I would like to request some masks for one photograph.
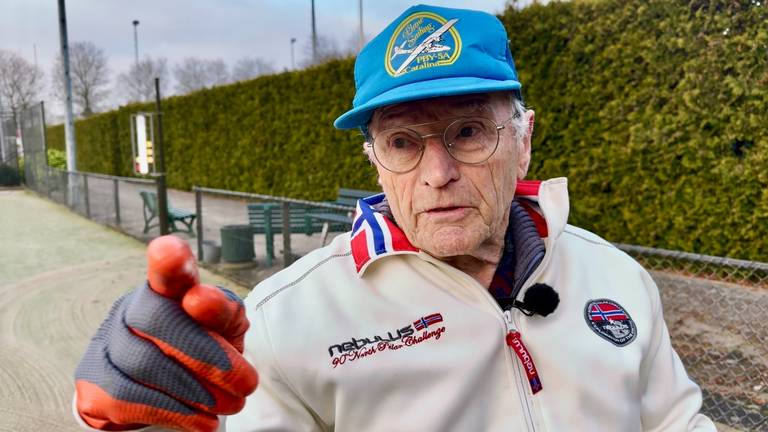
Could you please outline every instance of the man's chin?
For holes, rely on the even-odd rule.
[[[473,251],[477,248],[480,242],[475,237],[479,237],[476,233],[468,232],[467,228],[459,227],[443,227],[432,232],[423,234],[418,240],[418,244],[413,244],[423,251],[437,258],[445,258],[464,255],[471,255]]]

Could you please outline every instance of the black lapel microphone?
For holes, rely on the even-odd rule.
[[[511,306],[519,309],[527,316],[538,314],[542,316],[546,316],[552,313],[557,307],[559,303],[559,295],[551,286],[541,283],[536,283],[529,288],[525,294],[522,302],[514,300]]]

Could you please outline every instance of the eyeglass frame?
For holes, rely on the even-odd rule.
[[[487,117],[481,116],[462,116],[430,122],[390,127],[383,130],[382,133],[388,130],[395,129],[406,129],[412,132],[421,139],[419,158],[411,168],[403,171],[396,171],[383,164],[376,153],[374,145],[375,139],[374,135],[368,135],[367,138],[366,146],[372,150],[374,156],[381,166],[385,168],[386,170],[396,174],[404,174],[414,170],[420,163],[423,158],[426,146],[426,138],[442,136],[441,142],[447,153],[455,160],[460,163],[468,165],[479,165],[485,163],[494,155],[498,148],[500,140],[500,131],[506,128],[505,124],[514,119],[520,118],[520,113],[516,113],[500,123],[497,123],[493,120]],[[446,141],[445,135],[449,128],[462,119],[471,119],[477,118],[489,121],[494,124],[497,135],[496,142],[492,151],[482,161],[474,162],[464,162],[455,157]],[[451,121],[445,128],[442,133],[434,133],[422,135],[411,128],[418,127],[449,121]]]

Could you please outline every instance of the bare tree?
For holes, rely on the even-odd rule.
[[[360,38],[359,33],[355,32],[356,33],[351,34],[346,38],[345,42],[342,43],[342,47],[339,51],[343,57],[350,57],[357,56],[360,50]],[[363,45],[372,39],[369,35],[364,35]]]
[[[28,107],[37,100],[43,84],[43,73],[40,68],[32,64],[16,53],[11,51],[0,49],[0,95],[3,102],[3,106],[10,108],[15,117],[20,110]]]
[[[211,60],[207,61],[207,66],[209,81],[211,86],[221,85],[226,84],[230,81],[230,78],[227,66],[223,60],[219,58],[220,59]]]
[[[195,57],[185,57],[180,64],[174,65],[173,72],[176,82],[176,89],[178,93],[184,94],[204,88],[209,88],[218,85],[226,84],[229,80],[229,76],[226,65],[221,59],[211,60],[200,59]]]
[[[249,80],[257,77],[263,75],[271,74],[275,72],[275,66],[270,62],[261,58],[251,57],[243,57],[237,61],[232,70],[231,77],[231,81],[233,82]]]
[[[103,49],[98,47],[90,41],[74,42],[69,46],[70,64],[70,73],[72,88],[73,103],[79,107],[83,116],[89,116],[95,111],[98,105],[108,97],[109,71],[106,56]],[[54,61],[52,72],[52,80],[53,96],[60,101],[66,101],[66,94],[62,58],[60,54]]]
[[[305,60],[300,63],[301,68],[305,68],[310,66],[324,63],[334,59],[338,59],[350,55],[350,53],[340,49],[335,39],[329,37],[324,35],[317,35],[317,50],[316,57],[313,58],[311,38],[309,40],[304,46],[304,50]]]
[[[166,95],[169,83],[169,75],[167,63],[167,59],[163,58],[153,59],[147,56],[137,64],[134,64],[126,73],[122,73],[118,76],[117,83],[120,92],[126,101],[131,102],[144,102],[154,100],[155,92],[155,86],[154,82],[155,78],[160,78],[161,94]]]

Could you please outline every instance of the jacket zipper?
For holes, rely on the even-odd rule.
[[[516,330],[513,321],[511,310],[505,310],[504,314],[507,327],[506,343],[515,353],[521,364],[531,388],[531,393],[534,395],[543,389],[543,387],[539,378],[534,362],[522,340],[520,332]]]
[[[518,386],[518,392],[521,397],[521,401],[522,409],[525,414],[526,422],[529,430],[536,431],[533,410],[533,402],[530,396],[535,394],[543,389],[534,362],[527,349],[522,341],[520,332],[516,329],[511,310],[505,310],[503,313],[507,329],[506,342],[510,350],[514,352],[519,362],[513,366],[516,376],[516,380],[518,384],[524,381],[528,382],[531,390],[531,394],[523,387]]]
[[[527,430],[536,432],[533,410],[533,402],[531,399],[531,395],[536,393],[542,389],[540,380],[538,380],[538,372],[534,375],[536,379],[538,390],[534,390],[534,386],[529,378],[523,379],[523,375],[528,377],[528,373],[520,370],[525,367],[522,363],[524,362],[518,353],[510,343],[517,345],[518,341],[535,372],[535,367],[532,358],[522,342],[520,333],[516,328],[511,310],[502,310],[497,303],[488,290],[481,286],[471,277],[460,271],[435,259],[430,256],[427,261],[439,266],[445,265],[447,269],[454,271],[462,277],[467,278],[470,285],[478,286],[489,301],[489,304],[497,310],[502,313],[507,332],[505,339],[510,350],[515,352],[515,356],[520,360],[511,366],[515,374],[515,382],[526,424]],[[533,280],[542,272],[542,267],[546,262],[550,254],[547,252],[542,262],[534,272],[526,281],[523,286],[531,285]],[[527,380],[531,386],[531,394],[527,391],[523,384]]]

